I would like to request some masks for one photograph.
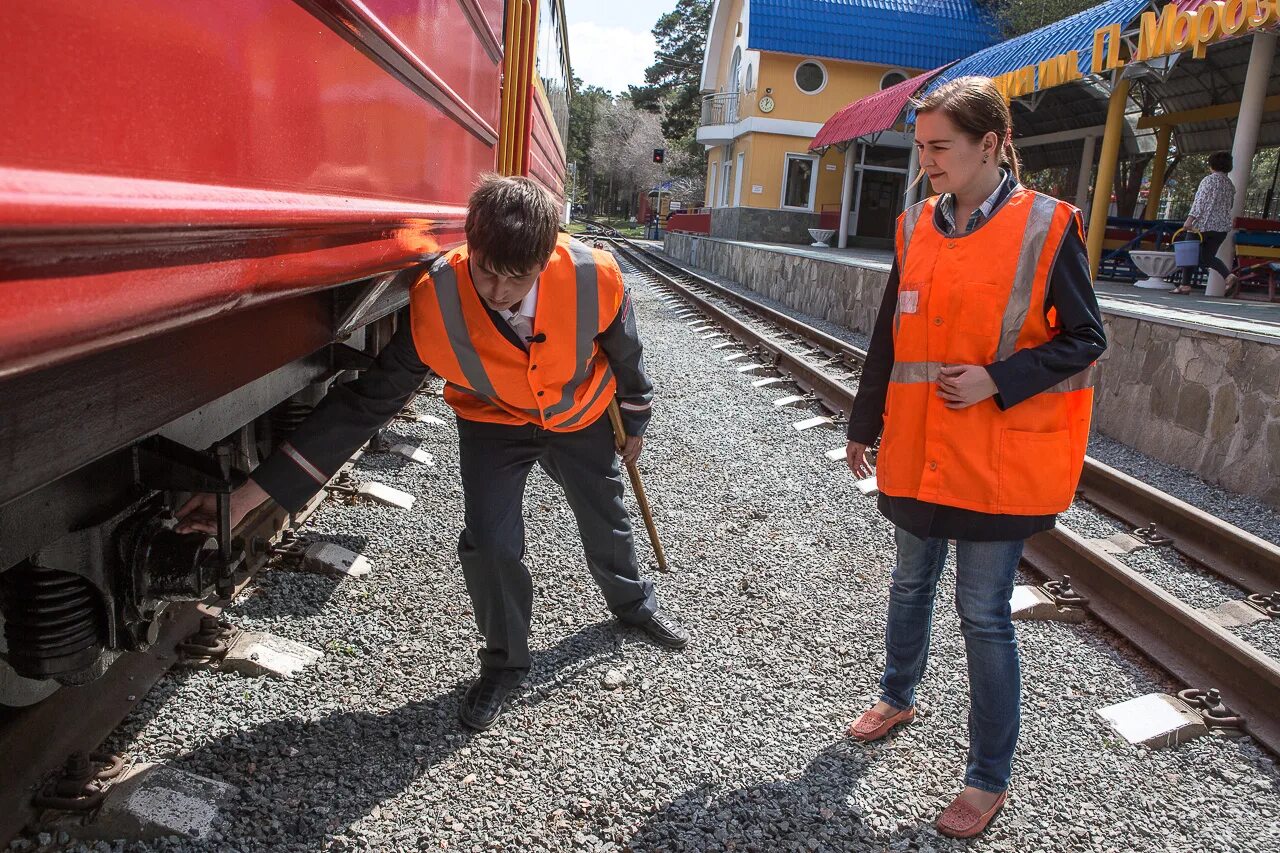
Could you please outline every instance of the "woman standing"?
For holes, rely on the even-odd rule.
[[[1174,292],[1180,294],[1190,294],[1192,277],[1202,268],[1208,265],[1226,279],[1225,296],[1235,296],[1240,281],[1217,256],[1218,251],[1233,225],[1232,214],[1236,188],[1228,175],[1233,167],[1233,158],[1229,152],[1219,151],[1209,157],[1210,173],[1199,184],[1185,223],[1185,229],[1199,231],[1202,238],[1198,266],[1182,268],[1182,283]]]
[[[937,820],[940,833],[967,838],[982,832],[1005,801],[1019,725],[1020,668],[1009,602],[1025,538],[1054,526],[1055,515],[1070,505],[1083,463],[1092,407],[1092,364],[1107,346],[1092,285],[1079,211],[1071,205],[1021,187],[1008,107],[988,78],[967,77],[948,83],[917,104],[916,142],[922,167],[940,194],[910,208],[898,220],[895,258],[850,420],[846,461],[858,477],[871,475],[867,449],[884,430],[877,466],[880,511],[896,526],[897,562],[890,587],[886,634],[887,664],[880,682],[880,700],[850,727],[849,734],[862,741],[874,741],[914,718],[915,689],[925,671],[936,588],[951,540],[956,540],[956,599],[967,656],[971,698],[966,787]]]

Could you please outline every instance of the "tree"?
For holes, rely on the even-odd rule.
[[[616,216],[630,216],[635,211],[638,192],[647,191],[664,179],[663,166],[652,162],[652,149],[666,146],[658,116],[644,110],[639,110],[629,98],[623,97],[601,106],[597,116],[597,124],[591,152],[595,179],[606,183],[603,211],[598,204],[594,210]]]
[[[648,110],[661,107],[663,133],[668,139],[677,140],[688,138],[696,129],[701,117],[700,77],[702,60],[710,22],[711,0],[678,0],[675,9],[660,16],[652,31],[656,42],[655,63],[645,70],[646,87],[631,87],[630,93],[636,106]]]
[[[1004,36],[1010,38],[1022,35],[1096,6],[1098,0],[978,0],[980,6],[995,18]]]

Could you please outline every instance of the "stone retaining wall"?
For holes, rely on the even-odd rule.
[[[1101,360],[1094,424],[1099,431],[1154,458],[1191,471],[1234,492],[1256,496],[1280,508],[1280,344],[1183,327],[1107,311],[1103,313],[1110,346]],[[682,234],[669,234],[665,244],[668,254],[714,273],[726,277],[793,308],[864,333],[871,333],[887,278],[884,272]]]

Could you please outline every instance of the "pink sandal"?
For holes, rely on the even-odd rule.
[[[886,716],[871,710],[866,710],[847,730],[848,735],[862,742],[871,742],[883,738],[895,726],[899,724],[909,724],[914,720],[916,713],[913,706],[896,713]]]
[[[1004,791],[988,811],[982,812],[959,796],[940,815],[935,825],[939,833],[953,838],[962,839],[972,838],[985,831],[991,821],[1007,800],[1008,792]]]

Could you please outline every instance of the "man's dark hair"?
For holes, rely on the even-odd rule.
[[[488,174],[482,176],[468,203],[465,231],[469,248],[482,253],[486,265],[491,271],[505,275],[523,275],[542,268],[547,262],[556,246],[560,215],[559,207],[551,194],[530,178]]]
[[[1211,169],[1218,172],[1229,173],[1233,167],[1233,158],[1231,153],[1224,151],[1219,151],[1210,155],[1208,162]]]

